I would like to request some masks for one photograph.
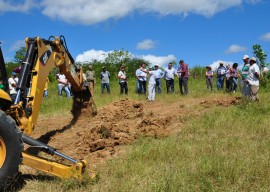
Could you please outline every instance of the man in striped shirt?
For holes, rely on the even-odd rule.
[[[246,85],[245,79],[246,81],[249,70],[250,65],[249,62],[249,57],[248,55],[244,55],[243,58],[244,64],[241,71],[241,75],[242,81],[241,79],[242,91],[242,95],[244,96],[248,96],[249,94],[249,87],[247,83]]]

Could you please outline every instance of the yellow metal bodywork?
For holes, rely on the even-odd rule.
[[[11,102],[12,101],[8,93],[7,94],[4,90],[0,89],[0,98],[7,100]]]
[[[33,130],[36,123],[37,119],[39,113],[42,100],[47,77],[52,68],[57,67],[63,72],[75,91],[83,90],[83,83],[81,75],[76,72],[75,67],[71,61],[66,51],[63,46],[61,46],[59,39],[56,37],[54,41],[57,46],[53,47],[46,45],[38,36],[37,41],[38,58],[40,58],[45,53],[49,51],[51,54],[47,59],[46,64],[41,63],[39,59],[37,59],[36,65],[32,72],[35,74],[32,78],[32,84],[30,93],[29,98],[35,98],[28,103],[29,107],[32,108],[32,113],[28,120],[27,125],[21,124],[20,128],[25,134],[30,135]],[[28,39],[26,39],[27,44]]]
[[[66,49],[57,37],[53,40],[53,44],[46,44],[41,38],[37,37],[35,50],[37,54],[36,62],[31,72],[31,86],[28,93],[27,98],[29,102],[26,104],[20,101],[16,104],[11,106],[6,112],[6,114],[11,116],[15,121],[17,126],[24,134],[29,135],[31,134],[37,121],[38,116],[42,100],[47,77],[48,77],[49,73],[54,67],[58,67],[61,72],[65,75],[67,79],[71,84],[74,91],[81,91],[85,90],[83,83],[83,72],[81,67],[77,68],[71,59],[69,54]],[[86,166],[86,162],[84,161],[71,165],[66,165],[51,161],[22,152],[23,160],[23,164],[50,174],[64,178],[71,178],[69,177],[81,178],[83,172]],[[0,137],[0,168],[5,160],[6,152],[6,148]],[[10,96],[0,89],[0,97],[5,99],[11,101]],[[27,115],[24,109],[27,104],[27,108],[31,109],[31,113]],[[29,38],[25,39],[27,49],[29,46]]]
[[[3,141],[2,137],[0,137],[0,169],[2,167],[5,161],[6,157],[6,146],[4,140]]]
[[[23,158],[23,164],[31,167],[44,172],[47,173],[63,178],[67,179],[68,178],[75,178],[80,179],[82,178],[82,174],[86,166],[86,161],[78,162],[77,164],[71,165],[70,166],[51,161],[39,157],[33,156],[23,152],[22,154]]]

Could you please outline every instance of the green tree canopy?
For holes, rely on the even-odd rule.
[[[17,51],[16,52],[14,57],[14,61],[17,63],[21,63],[25,57],[26,53],[26,47],[22,47]]]
[[[256,44],[254,45],[253,46],[253,52],[256,58],[257,57],[259,59],[260,65],[262,68],[265,67],[267,57],[267,53],[266,55],[265,53],[262,49],[260,45]]]

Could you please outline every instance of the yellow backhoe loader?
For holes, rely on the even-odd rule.
[[[82,68],[77,66],[67,48],[65,39],[62,35],[58,37],[51,36],[47,39],[43,39],[39,37],[30,38],[26,38],[26,54],[20,67],[19,80],[16,87],[17,93],[14,103],[9,94],[9,88],[7,74],[1,47],[0,48],[0,77],[4,83],[5,90],[0,89],[0,191],[7,187],[18,172],[19,165],[23,164],[47,173],[64,178],[69,178],[71,177],[80,178],[86,167],[86,160],[78,161],[67,156],[57,151],[56,149],[30,137],[29,136],[35,128],[43,96],[44,89],[47,77],[52,68],[58,67],[60,72],[64,74],[72,86],[74,105],[73,114],[79,114],[79,110],[84,107],[90,107],[94,115],[96,112],[96,107],[93,101],[92,95],[93,95],[91,84],[90,87],[86,87],[83,81],[83,73]],[[59,156],[71,163],[67,165],[31,154],[24,149],[25,143],[28,146],[37,148],[49,154]]]

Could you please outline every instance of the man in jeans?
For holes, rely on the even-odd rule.
[[[156,73],[155,72],[156,76],[156,86],[155,90],[156,89],[155,91],[158,93],[161,93],[162,89],[162,85],[161,78],[163,78],[164,74],[164,72],[160,69],[159,68],[159,67],[156,63],[154,66],[154,69]]]
[[[71,95],[70,91],[68,87],[68,82],[65,75],[60,71],[56,76],[56,78],[58,82],[58,95],[61,96],[62,96],[62,90],[64,90],[66,94],[67,97],[71,97]]]
[[[110,86],[109,82],[110,78],[110,73],[107,71],[105,66],[103,66],[102,71],[100,75],[101,81],[101,85],[102,95],[104,92],[105,86],[106,88],[108,93],[110,93]]]
[[[10,95],[13,102],[15,101],[17,94],[16,88],[17,84],[15,80],[14,80],[16,77],[16,73],[14,72],[12,72],[12,76],[8,79],[9,89]]]
[[[177,74],[175,69],[172,67],[172,63],[169,63],[167,68],[165,68],[165,70],[164,77],[166,81],[167,93],[174,93],[174,76]]]
[[[125,70],[125,66],[121,66],[121,69],[118,74],[120,89],[120,94],[122,95],[124,92],[125,89],[125,94],[128,94],[128,90],[127,79]]]
[[[225,64],[222,62],[220,62],[220,65],[217,70],[217,83],[216,81],[217,85],[217,88],[218,90],[223,89],[224,85],[225,73],[226,69],[223,65]]]
[[[138,77],[139,83],[139,92],[137,93],[142,94],[146,94],[146,87],[147,73],[143,72],[145,71],[140,70],[140,71],[137,77]],[[142,69],[145,70],[146,65],[143,63],[141,66]]]

